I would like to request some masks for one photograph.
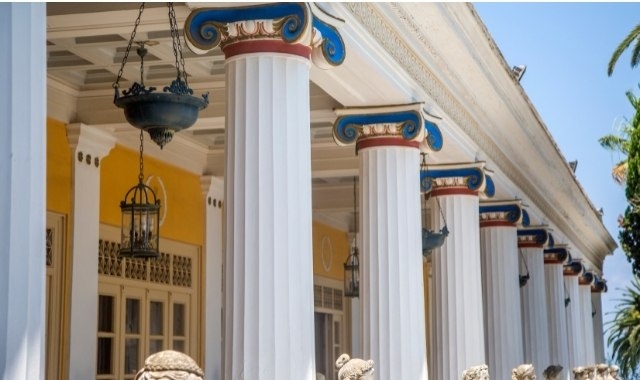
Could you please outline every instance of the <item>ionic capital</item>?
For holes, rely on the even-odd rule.
[[[565,264],[563,267],[563,275],[566,276],[578,276],[584,271],[584,267],[580,259],[573,259],[571,257],[569,263]]]
[[[518,248],[543,248],[545,244],[547,244],[549,235],[547,229],[543,227],[538,226],[536,227],[528,227],[522,228],[517,230],[518,244]]]
[[[544,263],[547,264],[563,264],[561,265],[567,264],[570,260],[570,255],[568,250],[566,246],[555,246],[550,248],[544,249]],[[549,233],[549,239],[551,236]]]
[[[608,290],[607,283],[606,279],[603,278],[599,276],[595,275],[594,280],[591,286],[591,293],[600,293],[607,292]]]
[[[594,283],[595,278],[595,274],[591,271],[587,271],[585,270],[579,275],[578,280],[578,284],[581,286],[587,286],[591,287]]]
[[[335,110],[338,117],[334,123],[333,130],[334,141],[341,146],[356,143],[356,150],[381,146],[404,146],[418,148],[423,139],[433,151],[441,150],[443,142],[440,131],[436,124],[426,120],[422,103],[412,103],[414,104],[374,107],[355,107]]]
[[[420,177],[421,191],[429,193],[433,196],[448,195],[456,194],[463,195],[478,195],[479,192],[484,191],[486,184],[486,177],[484,171],[485,162],[473,162],[475,163],[429,165],[426,170],[421,170]]]
[[[480,227],[497,227],[502,226],[515,227],[520,220],[522,215],[521,201],[516,200],[514,201],[495,201],[481,202],[479,207]]]
[[[344,43],[337,29],[325,20],[329,19],[333,22],[340,21],[320,12],[314,15],[310,3],[275,3],[229,8],[203,8],[192,11],[185,22],[185,38],[189,47],[195,52],[201,54],[218,46],[221,47],[227,58],[235,55],[260,52],[288,53],[310,58],[322,68],[339,65],[344,61],[346,53]]]

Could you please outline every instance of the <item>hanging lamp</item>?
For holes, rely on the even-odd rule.
[[[356,298],[359,297],[359,256],[358,258],[359,251],[357,246],[358,220],[356,209],[356,177],[354,177],[354,211],[353,209],[355,233],[350,253],[344,265],[344,297]]]
[[[523,274],[519,274],[519,287],[521,288],[525,286],[530,278],[530,274],[526,260],[525,260],[521,249],[519,247],[518,250],[520,258],[520,259],[523,263],[526,271],[526,274],[522,275]]]
[[[121,241],[119,254],[121,257],[144,258],[155,258],[159,257],[159,224],[160,202],[156,197],[155,192],[143,182],[144,177],[143,170],[143,132],[141,129],[140,134],[140,150],[138,184],[129,189],[120,205],[122,217],[121,230]]]
[[[424,257],[428,258],[433,250],[442,246],[449,233],[446,220],[438,199],[439,198],[435,197],[438,207],[438,208],[444,224],[442,229],[438,232],[424,228],[422,228],[422,252]],[[426,154],[421,152],[422,160],[420,170],[425,172],[429,170],[426,163]],[[425,204],[424,211],[424,218],[426,224],[427,216],[426,206],[429,198],[429,193],[425,192],[424,197]]]
[[[152,46],[155,41],[135,41],[139,45],[137,52],[140,58],[140,83],[136,82],[127,90],[123,90],[121,95],[119,91],[119,83],[132,46],[134,42],[137,30],[146,3],[142,3],[116,80],[112,85],[115,91],[114,103],[118,108],[123,108],[127,121],[133,126],[149,133],[152,140],[162,148],[171,140],[176,132],[191,127],[197,120],[199,111],[207,107],[208,103],[208,92],[199,97],[193,96],[193,90],[188,87],[188,78],[185,67],[173,3],[167,3],[174,58],[177,77],[170,85],[164,87],[162,92],[156,92],[156,87],[146,87],[144,83],[144,58],[148,52],[145,46]]]

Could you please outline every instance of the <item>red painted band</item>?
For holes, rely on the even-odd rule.
[[[363,149],[375,147],[395,146],[404,147],[419,148],[419,141],[409,141],[401,137],[370,137],[368,138],[362,138],[357,140],[356,147],[356,151]]]
[[[546,259],[545,257],[544,262],[544,264],[563,264],[563,262],[562,260],[554,259]]]
[[[516,224],[511,222],[500,220],[489,220],[485,221],[481,221],[480,223],[480,228],[487,227],[516,227]]]
[[[222,49],[227,59],[238,55],[254,53],[282,53],[300,56],[306,59],[310,59],[311,49],[309,46],[298,44],[290,44],[283,41],[273,40],[246,40],[244,41],[240,41],[227,45]]]
[[[429,195],[434,196],[459,195],[465,195],[478,196],[478,192],[474,190],[471,190],[466,187],[446,187],[444,188],[437,188],[431,191]]]
[[[521,248],[543,248],[543,245],[538,243],[532,242],[518,242],[518,247]]]

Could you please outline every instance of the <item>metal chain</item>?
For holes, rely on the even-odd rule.
[[[141,128],[140,133],[140,150],[139,148],[140,156],[140,161],[139,166],[140,170],[139,177],[139,182],[142,183],[144,178],[143,171],[143,131]]]
[[[142,13],[144,9],[145,3],[143,2],[140,7],[138,16],[135,22],[134,28],[127,46],[121,67],[118,73],[116,81],[111,86],[117,90],[119,85],[119,81],[123,74],[123,70],[127,61],[129,53],[137,31],[137,28],[140,22]]]
[[[169,11],[169,20],[172,39],[173,46],[173,50],[178,78],[182,78],[187,86],[188,88],[188,82],[187,75],[185,67],[185,63],[182,51],[180,41],[179,31],[177,25],[176,17],[172,1],[167,3]]]

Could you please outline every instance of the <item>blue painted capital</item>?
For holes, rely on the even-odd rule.
[[[437,189],[440,190],[450,189],[455,192],[456,189],[471,192],[476,192],[484,190],[486,183],[486,177],[484,171],[484,162],[474,162],[476,163],[458,164],[446,164],[428,165],[426,170],[420,170],[420,177],[421,191],[427,193]]]
[[[407,105],[372,107],[356,107],[336,110],[338,117],[334,123],[333,130],[334,141],[341,146],[348,145],[360,140],[386,137],[401,138],[406,141],[419,143],[424,139],[426,131],[421,102]]]
[[[528,213],[524,208],[522,211],[523,215],[522,216],[522,223],[521,223],[523,227],[529,227],[530,225],[530,218]]]
[[[580,259],[573,259],[572,257],[571,261],[563,266],[563,275],[568,276],[578,276],[583,272],[584,268],[584,267]]]
[[[542,248],[548,241],[548,233],[546,229],[542,227],[526,227],[524,228],[518,229],[517,233],[518,241],[518,246],[524,248],[528,247],[537,248]]]
[[[586,286],[590,286],[594,283],[595,275],[592,271],[586,271],[586,268],[581,275],[578,278],[579,285]]]
[[[591,292],[594,293],[600,293],[607,292],[608,290],[607,283],[606,279],[596,275],[594,275],[594,281],[591,286]]]
[[[246,41],[251,42],[258,42],[266,40],[280,40],[289,44],[302,44],[320,52],[313,55],[314,61],[321,56],[328,66],[338,66],[344,61],[346,54],[344,42],[340,34],[334,26],[323,20],[327,16],[319,17],[314,15],[308,3],[270,3],[247,6],[220,8],[205,8],[195,9],[186,19],[184,28],[185,38],[189,47],[195,52],[201,54],[219,46],[223,47],[233,43]]]
[[[485,174],[485,180],[486,182],[484,191],[484,195],[488,198],[493,198],[495,194],[495,185],[493,180],[491,176]]]
[[[522,214],[521,203],[520,201],[491,201],[487,202],[481,202],[479,209],[480,227],[501,226],[515,226],[520,219]]]
[[[544,264],[567,264],[570,260],[570,255],[568,250],[566,246],[550,247],[544,250]],[[551,234],[549,234],[549,238],[551,239]],[[549,243],[550,246],[550,240]]]

